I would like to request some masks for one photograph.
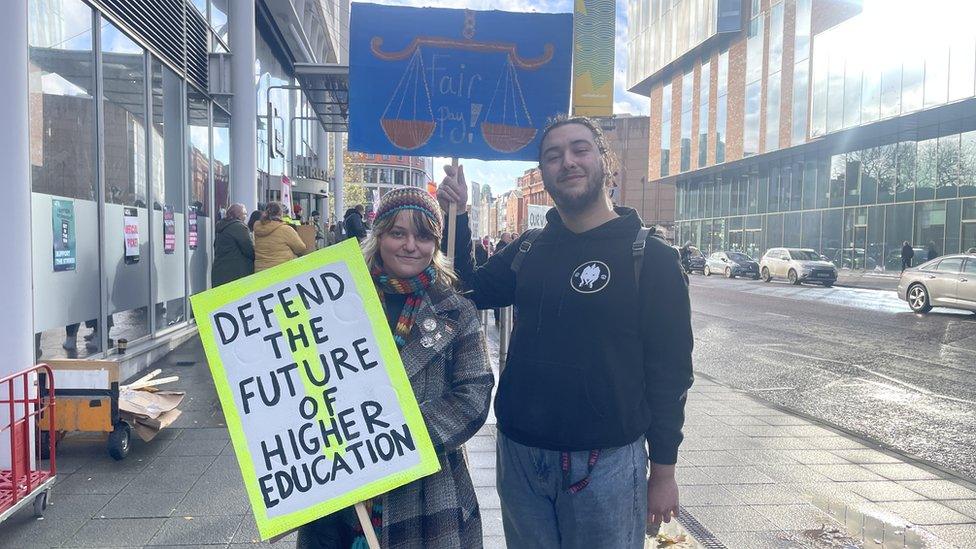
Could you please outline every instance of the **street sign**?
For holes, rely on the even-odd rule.
[[[363,256],[355,238],[190,297],[193,310],[261,539],[265,540],[438,471],[439,463]]]
[[[572,52],[572,14],[520,13],[453,9],[396,7],[356,2],[352,5],[350,31],[350,150],[369,153],[487,159],[536,160],[542,131],[551,119],[568,111]]]

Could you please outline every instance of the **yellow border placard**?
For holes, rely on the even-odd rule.
[[[269,269],[190,297],[202,341],[260,535],[263,540],[288,532],[314,520],[439,471],[440,465],[387,322],[382,306],[357,241],[349,239],[340,243]],[[343,262],[350,272],[379,349],[382,362],[416,445],[420,460],[416,465],[300,510],[276,517],[269,517],[267,512],[243,426],[222,361],[212,323],[212,314],[228,304],[310,272]]]

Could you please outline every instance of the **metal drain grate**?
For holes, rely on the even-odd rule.
[[[693,516],[684,508],[679,506],[679,510],[678,521],[699,544],[702,547],[709,549],[729,549],[722,541],[715,537],[713,533]]]

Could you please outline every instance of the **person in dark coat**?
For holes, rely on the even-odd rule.
[[[914,257],[914,250],[908,241],[904,241],[903,246],[901,252],[901,256],[902,266],[901,270],[903,273],[906,268],[910,268],[912,265],[912,261]]]
[[[229,207],[225,218],[217,222],[215,228],[216,236],[214,242],[214,258],[212,270],[212,286],[216,287],[231,281],[253,274],[255,256],[253,243],[248,228],[243,221],[247,218],[246,206],[236,202]]]
[[[475,242],[475,262],[476,266],[480,266],[487,262],[489,255],[483,241],[479,240]]]
[[[263,214],[264,208],[264,204],[258,204],[258,208],[253,212],[251,214],[247,222],[247,227],[249,231],[253,232],[254,226],[261,218]]]
[[[934,241],[930,241],[927,248],[927,261],[932,260],[936,258],[940,255]]]
[[[364,219],[364,214],[365,210],[363,205],[359,204],[354,207],[347,210],[344,217],[344,224],[347,238],[354,237],[361,242],[365,239],[367,234]]]

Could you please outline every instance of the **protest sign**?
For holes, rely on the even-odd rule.
[[[527,229],[544,228],[547,222],[546,217],[547,212],[551,209],[551,206],[531,204],[529,204],[528,207]]]
[[[52,199],[53,263],[53,268],[55,272],[75,270],[77,261],[74,208],[73,200]]]
[[[399,155],[442,156],[484,159],[536,160],[542,131],[551,119],[568,111],[571,73],[573,14],[520,13],[455,9],[398,7],[356,2],[352,4],[350,30],[350,151]]]
[[[613,114],[615,39],[615,2],[611,0],[576,0],[574,14],[573,115],[608,117]]]
[[[123,210],[123,220],[124,258],[126,263],[135,263],[139,261],[140,246],[139,221],[137,209],[132,207],[125,207]]]
[[[373,283],[356,240],[352,239],[191,297],[193,310],[261,538],[271,538],[308,522],[438,471],[439,464]]]

